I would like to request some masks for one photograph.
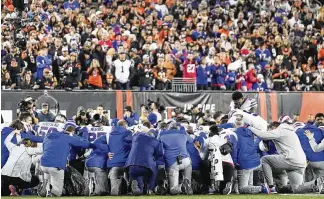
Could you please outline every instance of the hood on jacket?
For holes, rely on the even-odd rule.
[[[57,139],[63,135],[65,133],[56,131],[54,132],[53,132],[47,135],[47,138],[50,139]]]
[[[13,131],[15,129],[11,127],[4,127],[1,132],[2,135],[7,134]]]
[[[236,132],[244,136],[245,137],[249,137],[253,136],[253,135],[252,131],[246,128],[241,127],[237,129]]]

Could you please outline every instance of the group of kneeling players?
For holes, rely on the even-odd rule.
[[[35,127],[32,123],[34,116],[30,113],[21,113],[19,119],[14,121],[10,126],[2,128],[2,195],[19,195],[30,188],[36,187],[39,196],[57,196],[72,194],[66,189],[67,177],[67,168],[73,167],[76,174],[83,179],[78,181],[79,190],[75,191],[74,195],[122,195],[130,193],[134,195],[151,194],[170,195],[183,194],[204,194],[218,193],[227,195],[233,193],[253,194],[260,193],[300,193],[321,192],[324,182],[324,113],[316,113],[314,123],[293,122],[289,116],[281,116],[279,120],[270,124],[254,112],[258,103],[253,99],[245,98],[239,91],[232,94],[231,111],[226,115],[221,114],[209,125],[201,125],[183,120],[179,120],[179,115],[174,114],[172,119],[160,121],[161,116],[159,112],[154,110],[145,118],[140,121],[132,111],[124,119],[111,121],[109,127],[100,115],[95,114],[90,126],[78,126],[74,119],[67,120],[65,116],[57,115],[54,122],[41,122]],[[15,154],[19,150],[14,147],[23,147],[27,149],[34,148],[33,152],[26,153],[23,160]],[[26,166],[26,174],[12,174],[19,165],[26,165],[29,156],[31,164]],[[73,174],[68,177],[73,178]]]

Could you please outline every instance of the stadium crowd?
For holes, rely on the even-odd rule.
[[[239,194],[309,193],[322,191],[324,182],[324,113],[317,113],[314,119],[305,123],[299,122],[297,117],[292,119],[288,116],[283,116],[269,124],[261,117],[253,112],[258,108],[255,99],[244,97],[241,92],[235,91],[232,95],[229,114],[207,112],[203,113],[198,105],[185,112],[178,108],[173,110],[171,119],[162,118],[163,105],[158,101],[152,101],[142,106],[141,113],[137,114],[130,106],[125,106],[123,119],[108,119],[103,107],[99,104],[95,110],[79,107],[76,115],[68,119],[62,114],[51,115],[48,103],[43,102],[41,112],[34,111],[35,100],[28,96],[19,103],[19,119],[13,121],[9,127],[3,127],[1,133],[1,195],[38,195],[44,197],[67,195],[91,196],[102,195],[122,195],[131,194],[136,196],[146,194],[166,195],[219,193],[225,195],[233,193]]]
[[[1,16],[2,22],[1,27],[2,89],[119,89],[162,90],[169,89],[173,78],[193,78],[197,85],[197,90],[214,90],[297,91],[324,91],[324,39],[324,10],[320,1],[312,0],[209,0],[125,0],[85,0],[54,1],[32,0],[6,0],[2,2]]]

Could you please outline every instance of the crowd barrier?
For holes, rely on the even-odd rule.
[[[47,91],[49,95],[58,101],[61,112],[65,114],[69,117],[73,116],[79,106],[95,109],[97,105],[102,104],[106,110],[108,110],[111,118],[115,117],[119,118],[123,118],[123,111],[125,106],[131,106],[139,114],[141,104],[147,104],[149,99],[155,101],[159,98],[161,103],[166,107],[164,117],[170,117],[172,108],[179,107],[186,109],[190,108],[194,104],[199,104],[205,110],[209,109],[215,111],[220,110],[224,112],[228,112],[231,99],[231,92],[216,92],[210,91],[190,93],[177,93],[165,91],[138,92],[136,91],[68,91],[55,90],[53,91]],[[287,115],[291,116],[295,114],[300,114],[300,121],[307,121],[308,114],[315,114],[318,112],[324,112],[324,92],[268,92],[247,92],[243,95],[258,99],[258,113],[265,119],[269,121],[276,121],[282,115]],[[32,96],[34,99],[38,99],[44,95],[44,91],[1,91],[1,113],[6,123],[16,118],[17,105],[21,99],[28,95]]]

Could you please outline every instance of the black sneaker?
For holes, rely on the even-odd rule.
[[[187,195],[193,195],[193,191],[191,187],[188,179],[184,179],[183,183],[182,184],[181,189],[182,193],[186,194]]]
[[[155,190],[155,194],[158,195],[166,195],[167,193],[167,189],[162,185],[158,185]]]
[[[233,183],[229,182],[225,185],[227,186],[223,189],[222,194],[225,195],[229,195],[231,193],[232,189],[232,184]]]
[[[113,196],[117,196],[121,195],[121,191],[122,179],[118,179],[116,184],[112,187],[111,194]]]
[[[132,193],[134,196],[138,196],[141,195],[141,192],[138,186],[138,182],[135,180],[134,179],[131,183],[131,187]]]

